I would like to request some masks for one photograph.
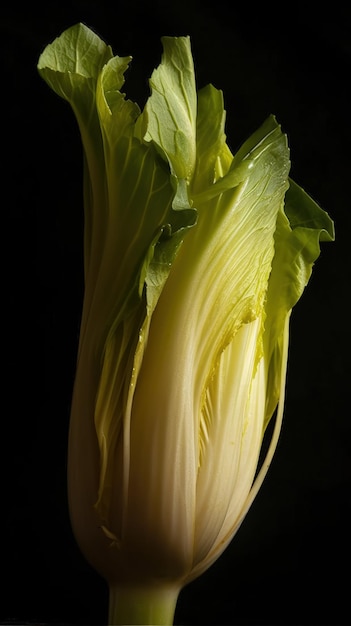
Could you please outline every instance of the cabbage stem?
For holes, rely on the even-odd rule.
[[[173,624],[176,605],[180,590],[178,586],[146,586],[140,587],[115,585],[111,584],[109,588],[109,626],[126,625],[141,625],[170,626]]]

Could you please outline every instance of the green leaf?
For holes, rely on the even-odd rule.
[[[225,113],[222,92],[210,85],[199,90],[198,97],[197,124],[196,129],[196,151],[197,155],[196,166],[196,171],[192,183],[192,197],[208,188],[212,188],[213,183],[218,179],[223,177],[227,172],[233,160],[233,157],[226,143],[225,126]]]
[[[79,23],[69,28],[45,48],[38,61],[38,71],[42,77],[57,94],[68,101],[73,107],[76,114],[86,123],[92,112],[95,100],[95,88],[97,79],[102,68],[113,55],[111,47],[105,44],[93,31],[83,24]]]
[[[173,174],[180,179],[190,180],[194,170],[196,157],[196,92],[194,70],[189,37],[163,37],[162,41],[164,50],[160,66],[154,70],[150,80],[152,94],[146,105],[147,130],[144,136],[146,142],[152,141],[155,145],[168,160]]]
[[[269,366],[268,373],[266,423],[270,420],[276,406],[280,391],[280,371],[277,365],[280,361],[283,348],[284,327],[286,318],[301,296],[310,278],[313,266],[320,253],[320,241],[334,241],[334,224],[326,212],[321,209],[305,191],[290,179],[284,207],[278,214],[277,225],[275,235],[275,252],[267,297],[265,331],[264,337],[267,353],[267,359]]]

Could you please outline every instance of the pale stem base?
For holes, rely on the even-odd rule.
[[[174,622],[174,618],[175,610],[180,588],[172,586],[128,587],[110,585],[109,592],[109,626],[130,625],[141,625],[172,626]]]

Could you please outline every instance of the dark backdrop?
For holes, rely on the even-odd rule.
[[[94,28],[121,56],[131,54],[134,60],[126,83],[127,96],[143,105],[148,95],[147,79],[160,60],[162,35],[191,35],[199,88],[210,82],[225,92],[228,143],[233,150],[273,112],[290,138],[293,177],[329,212],[336,225],[336,242],[324,244],[312,280],[293,314],[285,418],[279,446],[267,479],[245,521],[229,548],[210,570],[181,593],[176,616],[176,624],[316,625],[349,623],[350,551],[350,440],[349,399],[350,311],[349,306],[350,270],[349,254],[350,208],[350,26],[347,3],[305,12],[305,7],[257,8],[250,2],[247,9],[234,3],[177,0],[173,2],[65,1],[29,4],[23,9],[17,4],[1,10],[0,31],[2,70],[1,101],[2,194],[3,394],[1,425],[1,550],[0,623],[12,620],[78,624],[103,624],[106,619],[107,591],[104,582],[90,569],[77,549],[69,525],[66,498],[66,453],[69,410],[74,372],[82,291],[82,210],[80,137],[70,107],[56,96],[37,75],[36,62],[45,45],[78,20]]]

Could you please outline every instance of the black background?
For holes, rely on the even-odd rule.
[[[70,530],[66,499],[66,454],[69,411],[74,372],[82,292],[82,231],[81,146],[76,124],[69,106],[52,93],[36,72],[37,59],[43,48],[66,28],[82,20],[111,45],[116,54],[134,56],[125,87],[128,97],[143,105],[148,95],[148,78],[161,57],[161,35],[190,35],[199,88],[210,82],[224,91],[228,141],[232,151],[273,112],[290,139],[293,178],[305,188],[335,220],[336,243],[325,243],[310,283],[293,314],[285,418],[281,438],[270,472],[245,521],[229,548],[210,570],[181,593],[176,614],[176,624],[316,625],[349,623],[350,561],[350,420],[349,416],[350,290],[350,77],[351,55],[349,10],[334,3],[312,12],[308,6],[278,9],[220,2],[113,2],[90,0],[2,8],[0,31],[2,70],[1,101],[2,202],[3,394],[1,425],[1,550],[0,623],[9,621],[78,624],[102,624],[106,621],[107,591],[105,584],[88,566],[78,550]]]

